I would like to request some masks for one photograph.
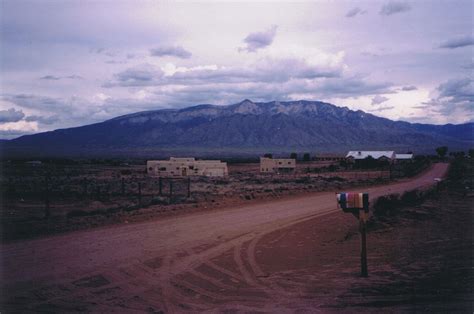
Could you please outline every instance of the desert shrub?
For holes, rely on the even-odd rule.
[[[295,183],[302,184],[306,184],[311,182],[311,178],[309,177],[302,177],[297,179],[296,178]]]
[[[80,217],[90,216],[99,215],[103,214],[104,212],[101,210],[86,211],[82,210],[73,210],[67,213],[67,218]]]
[[[325,179],[326,181],[331,182],[340,182],[345,181],[345,179],[337,176],[333,176],[335,177],[330,177]]]
[[[417,190],[412,190],[414,191],[409,191],[404,193],[401,197],[401,199],[400,199],[403,205],[415,205],[420,203],[422,199],[422,193]]]
[[[373,206],[374,210],[374,213],[373,211],[374,216],[378,217],[393,216],[396,212],[399,205],[400,207],[400,198],[398,194],[390,194],[392,195],[378,197]]]
[[[168,204],[168,199],[164,197],[153,197],[150,202],[151,205],[164,205]]]
[[[229,180],[227,179],[217,179],[213,182],[217,185],[225,185],[229,184]],[[258,180],[257,178],[256,182]]]

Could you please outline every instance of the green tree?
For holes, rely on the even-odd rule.
[[[436,147],[436,152],[440,158],[444,158],[446,155],[448,151],[448,147],[446,146],[442,146],[437,148]]]
[[[297,159],[297,153],[293,152],[290,154],[290,158],[293,159]]]
[[[468,153],[471,158],[474,158],[474,149],[469,149]]]
[[[264,157],[268,158],[272,158],[274,156],[270,153],[266,153],[265,155],[264,153]]]
[[[304,153],[303,157],[303,161],[310,161],[311,159],[310,153]]]

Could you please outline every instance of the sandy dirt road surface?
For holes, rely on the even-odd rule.
[[[260,240],[266,238],[265,246],[271,245],[273,234],[276,242],[282,236],[280,230],[292,227],[297,228],[300,223],[320,220],[329,215],[344,215],[336,207],[335,195],[332,191],[271,202],[259,203],[209,212],[196,213],[141,223],[107,227],[32,240],[2,244],[1,255],[3,310],[55,311],[62,312],[84,311],[105,312],[176,312],[229,310],[246,311],[293,311],[296,304],[306,304],[306,310],[315,305],[308,300],[304,302],[282,285],[268,280],[270,273],[259,263],[257,255],[262,251]],[[387,185],[363,189],[373,199],[381,195],[401,192],[434,184],[434,179],[445,175],[448,164],[435,164],[431,169],[416,178]],[[271,255],[272,260],[280,257]]]

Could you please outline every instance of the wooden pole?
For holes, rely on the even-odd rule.
[[[139,180],[138,185],[138,202],[140,206],[141,204],[141,183]]]
[[[188,177],[187,184],[187,193],[188,191],[187,195],[188,199],[190,197],[190,193],[191,179],[192,178]]]
[[[83,195],[84,197],[87,196],[87,189],[88,183],[86,178],[84,178],[83,181]]]
[[[47,220],[50,216],[50,207],[49,184],[50,184],[49,175],[47,175],[45,179],[45,217]]]
[[[169,179],[169,200],[170,204],[172,202],[173,186],[172,179]]]
[[[162,177],[159,177],[159,195],[162,196]]]
[[[366,218],[367,212],[366,214],[364,210],[360,210],[359,213],[359,225],[361,240],[361,276],[364,277],[368,277],[367,255],[366,238]]]

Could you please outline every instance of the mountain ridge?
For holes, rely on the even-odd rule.
[[[125,154],[138,155],[142,152],[166,155],[166,151],[180,153],[199,153],[208,151],[222,154],[240,152],[262,153],[269,150],[284,152],[295,150],[304,151],[343,151],[353,149],[389,149],[431,151],[437,146],[446,145],[458,149],[471,148],[473,144],[473,123],[449,125],[414,124],[402,121],[394,121],[367,113],[360,110],[354,111],[346,107],[339,107],[325,102],[304,100],[281,102],[256,102],[246,99],[241,102],[226,106],[204,104],[178,109],[165,109],[144,111],[116,117],[100,123],[30,135],[26,135],[2,144],[3,150],[8,153],[33,154],[40,152],[63,155],[76,154]]]

